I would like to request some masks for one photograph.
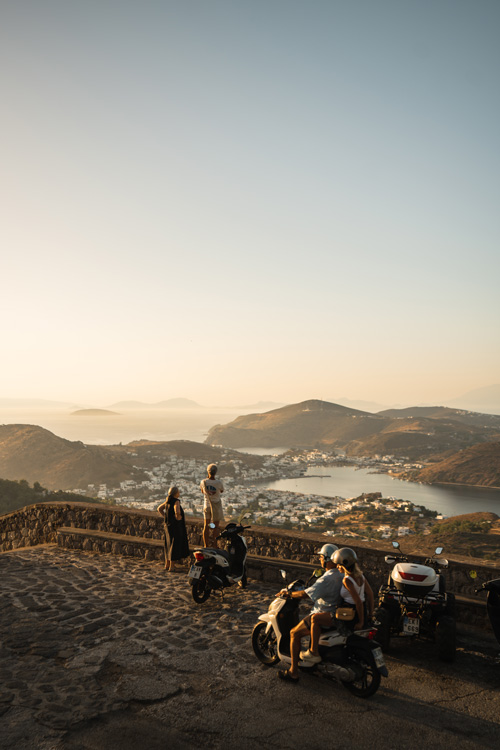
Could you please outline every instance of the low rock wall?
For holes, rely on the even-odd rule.
[[[28,506],[0,517],[0,552],[41,544],[58,542],[58,529],[65,527],[65,546],[111,554],[126,554],[153,560],[162,560],[163,520],[156,512],[92,504],[53,502]],[[304,566],[317,564],[316,550],[327,541],[336,541],[321,535],[277,529],[270,527],[255,526],[246,532],[249,554],[254,558],[249,570],[257,577],[269,580],[277,575],[280,560],[289,563],[286,567],[292,570],[295,562],[299,572]],[[474,597],[474,587],[487,580],[500,576],[499,566],[494,564],[486,565],[478,559],[450,558],[450,567],[446,574],[448,590],[465,597]],[[385,549],[357,542],[354,546],[375,592],[386,579],[390,569],[383,557],[390,551],[389,544]],[[190,547],[201,545],[202,520],[188,517],[186,522]],[[68,533],[68,527],[102,533],[87,537]],[[469,573],[472,567],[477,571],[477,579],[472,583]],[[270,570],[266,573],[262,570],[268,557]]]

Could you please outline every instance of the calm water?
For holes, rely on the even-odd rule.
[[[287,490],[304,493],[309,493],[333,497],[337,495],[346,498],[355,497],[365,492],[381,492],[384,497],[393,497],[410,501],[449,516],[482,511],[488,511],[500,514],[500,491],[480,488],[456,487],[418,484],[393,478],[388,475],[371,473],[366,469],[356,469],[352,467],[315,466],[308,469],[304,477],[280,480],[264,484],[267,489]]]
[[[49,430],[58,436],[73,441],[81,441],[87,444],[108,445],[121,443],[125,444],[132,441],[142,439],[161,441],[184,439],[203,443],[209,430],[214,425],[230,422],[242,412],[223,410],[177,410],[173,409],[140,411],[128,410],[119,415],[93,416],[74,416],[65,411],[33,410],[17,410],[1,409],[0,414],[0,424],[26,424],[37,425]]]

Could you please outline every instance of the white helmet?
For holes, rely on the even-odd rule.
[[[332,556],[339,548],[335,545],[330,543],[326,543],[316,554],[324,556],[325,560],[330,560]]]

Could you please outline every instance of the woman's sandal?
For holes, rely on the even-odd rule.
[[[291,674],[290,670],[286,669],[288,670],[279,670],[278,672],[278,676],[281,680],[296,683],[300,680],[298,676],[296,677]]]

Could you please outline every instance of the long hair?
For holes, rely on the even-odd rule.
[[[168,491],[167,499],[173,496],[178,492],[179,492],[179,488],[176,486],[171,486]]]
[[[356,561],[352,567],[352,570],[349,571],[349,575],[351,575],[359,586],[363,585],[362,584],[364,579],[364,575],[362,570]]]

